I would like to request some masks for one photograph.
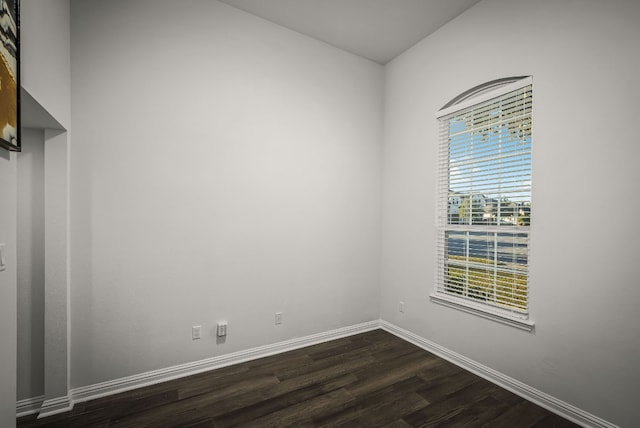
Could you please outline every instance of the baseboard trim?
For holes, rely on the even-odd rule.
[[[39,419],[72,410],[74,403],[69,395],[51,399],[43,400],[39,413],[38,418]]]
[[[585,427],[602,428],[619,428],[618,426],[543,392],[466,357],[399,327],[384,320],[380,320],[380,327],[384,330],[420,347],[446,360],[526,399],[554,413]]]
[[[567,419],[585,427],[602,428],[619,428],[618,426],[499,372],[384,320],[377,320],[268,345],[148,372],[91,385],[72,389],[68,396],[47,400],[42,396],[17,401],[17,417],[40,412],[38,419],[71,410],[76,402],[87,401],[139,388],[273,355],[381,328],[386,331],[420,347],[532,402]]]
[[[380,328],[379,320],[377,320],[299,338],[228,354],[148,372],[82,387],[72,389],[71,394],[73,402],[83,402],[135,389],[224,367],[297,349],[316,344],[373,330]]]
[[[41,408],[44,401],[44,395],[40,395],[35,397],[24,399],[17,401],[16,406],[16,417],[21,417],[33,414],[39,412]]]

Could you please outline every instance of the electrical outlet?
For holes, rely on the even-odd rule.
[[[193,326],[192,329],[192,340],[196,340],[201,338],[201,328],[203,328],[199,325],[197,326]]]
[[[223,337],[227,335],[227,328],[228,324],[225,320],[224,322],[218,322],[217,327],[217,336],[219,337]]]
[[[275,324],[278,325],[282,324],[283,322],[283,313],[281,312],[276,312],[275,315]]]
[[[405,309],[405,303],[402,301],[400,301],[399,304],[399,312],[404,313]]]

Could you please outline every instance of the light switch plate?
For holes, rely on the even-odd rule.
[[[219,337],[223,337],[227,336],[227,328],[228,324],[226,321],[222,321],[217,323],[217,336]]]
[[[2,243],[0,243],[0,272],[6,270],[6,266],[5,251],[6,244]]]

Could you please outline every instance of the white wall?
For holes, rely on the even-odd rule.
[[[46,400],[66,396],[68,385],[68,278],[66,274],[68,267],[67,241],[68,203],[68,163],[66,158],[69,142],[68,133],[59,133],[62,128],[69,129],[71,117],[70,106],[70,0],[22,0],[21,5],[21,52],[22,126],[32,128],[24,131],[24,140],[28,147],[25,152],[18,155],[20,176],[18,210],[26,216],[26,221],[21,218],[18,228],[20,259],[19,273],[20,297],[18,301],[19,375],[18,399],[27,398],[44,393]],[[37,155],[37,163],[33,163],[34,158],[29,143],[35,139],[40,146],[47,140],[55,142],[54,155],[46,156],[41,150]],[[42,180],[37,189],[25,189],[30,178]],[[25,223],[31,218],[34,222],[32,227]]]
[[[21,14],[21,85],[67,130],[70,126],[70,0],[20,0]]]
[[[18,373],[17,386],[17,400],[45,395],[45,412],[51,410],[46,400],[66,398],[68,391],[68,339],[69,335],[68,310],[68,230],[67,226],[68,212],[68,133],[55,129],[22,128],[22,150],[17,157],[17,219],[16,223],[17,257],[17,340]],[[33,123],[49,114],[31,107],[23,108],[23,112],[33,116],[28,120]]]
[[[57,411],[61,407],[70,407],[71,403],[59,403],[59,399],[68,400],[70,369],[69,341],[70,333],[69,315],[70,311],[69,270],[69,230],[68,226],[69,216],[68,190],[69,186],[69,140],[68,133],[57,130],[48,129],[44,131],[45,197],[44,203],[45,215],[45,289],[44,339],[45,353],[44,369],[45,391],[44,413]]]
[[[637,194],[640,177],[637,161],[640,156],[637,133],[640,62],[637,43],[640,38],[640,3],[633,1],[539,1],[487,0],[478,4],[387,66],[384,156],[383,250],[381,316],[386,320],[620,426],[635,426],[640,417],[637,401],[640,391],[640,340],[640,290],[637,278],[639,227],[634,215],[640,207]],[[437,126],[434,113],[456,95],[476,85],[496,78],[519,75],[534,75],[533,204],[531,250],[531,316],[537,327],[530,334],[431,303],[429,299],[434,277]],[[405,314],[398,313],[398,301],[406,302]]]
[[[70,121],[69,48],[69,0],[44,1],[32,0],[22,0],[21,8],[21,86],[25,88],[61,122],[68,126]],[[0,426],[5,427],[15,426],[15,418],[17,387],[16,383],[17,335],[17,279],[18,275],[17,256],[17,160],[22,154],[9,154],[3,150],[0,154],[0,241],[7,244],[8,269],[0,274],[0,362]],[[22,330],[20,350],[21,363],[20,372],[20,399],[37,393],[38,389],[35,385],[41,383],[35,367],[22,364],[38,354],[42,339]],[[22,326],[26,326],[24,321],[32,315],[37,318],[40,308],[31,305],[21,284],[20,310]],[[32,118],[23,111],[22,118],[23,123],[32,122]],[[21,259],[23,273],[30,271]],[[25,312],[31,315],[24,317]]]
[[[18,338],[17,381],[17,400],[44,395],[44,294],[45,270],[44,198],[45,185],[44,172],[44,131],[23,128],[21,136],[22,151],[17,158],[17,284],[17,302],[18,306],[17,319]]]
[[[213,1],[81,1],[72,2],[72,90],[73,142],[71,157],[71,272],[72,388],[377,319],[379,260],[381,140],[383,67]],[[218,320],[229,321],[227,342],[216,343],[214,328]],[[192,325],[203,325],[203,339],[191,341]],[[274,326],[274,312],[284,311],[284,325]]]
[[[0,426],[9,428],[15,426],[16,380],[16,287],[17,281],[16,250],[16,154],[0,149],[0,243],[6,244],[5,250],[6,270],[0,272],[0,362],[0,422]]]

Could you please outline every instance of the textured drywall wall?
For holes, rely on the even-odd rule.
[[[76,387],[378,319],[381,139],[383,67],[214,1],[171,2],[143,1],[112,2],[80,0],[72,3],[72,93],[73,143],[71,153],[71,274],[72,387]],[[222,320],[229,321],[226,341],[215,340],[215,323]],[[191,326],[202,325],[203,339],[191,341]],[[284,312],[284,324],[274,326],[274,313]]]
[[[65,129],[69,129],[71,117],[70,106],[70,0],[20,0],[21,16],[21,86],[29,92]]]
[[[0,271],[0,352],[0,397],[0,426],[9,428],[15,427],[16,379],[16,315],[17,301],[16,288],[17,284],[16,241],[16,214],[17,210],[16,197],[16,164],[17,154],[1,150],[0,155],[0,206],[0,243],[4,243],[5,270]]]
[[[640,174],[636,164],[640,154],[635,127],[640,111],[638,106],[640,61],[636,46],[640,36],[640,3],[628,1],[526,1],[484,0],[389,64],[386,71],[384,163],[383,244],[381,283],[381,317],[386,320],[620,426],[634,426],[640,418],[637,402],[640,371],[634,369],[640,359],[639,323],[640,291],[637,279],[639,228],[635,215],[640,205],[636,197]],[[505,76],[533,75],[533,202],[530,250],[530,314],[537,327],[532,334],[431,303],[428,296],[433,289],[435,258],[437,127],[435,112],[455,96],[479,84]],[[398,312],[398,301],[405,301],[405,313]]]
[[[17,265],[18,297],[17,326],[18,330],[17,355],[17,400],[44,395],[44,304],[45,282],[45,223],[44,214],[45,190],[44,165],[45,161],[44,148],[44,130],[22,129],[22,150],[17,159]]]

